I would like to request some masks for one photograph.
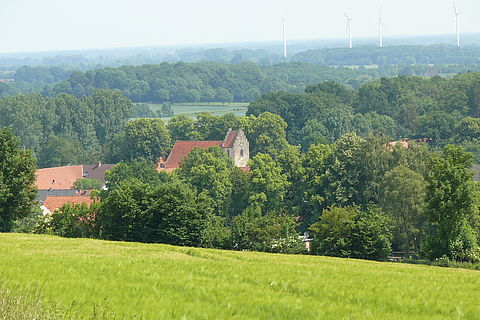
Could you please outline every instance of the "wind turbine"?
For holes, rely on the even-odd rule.
[[[282,17],[283,29],[283,53],[285,60],[287,57],[287,45],[286,28],[286,20],[285,16]]]
[[[352,40],[352,29],[351,24],[352,18],[344,12],[343,12],[346,18],[347,22],[347,27],[346,31],[348,35],[349,41],[349,48],[351,48],[353,47]]]
[[[383,47],[383,31],[384,27],[382,14],[383,10],[383,8],[381,8],[379,14],[378,19],[377,17],[379,32],[379,47]]]
[[[457,47],[460,47],[460,36],[459,21],[459,17],[460,13],[458,12],[456,7],[455,0],[453,0],[454,13],[455,17],[456,31]]]

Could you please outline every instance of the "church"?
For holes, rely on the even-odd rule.
[[[242,129],[236,130],[229,129],[224,139],[225,140],[211,141],[176,141],[166,160],[160,159],[157,169],[160,170],[172,171],[180,166],[181,160],[187,156],[193,148],[201,148],[220,147],[232,160],[236,166],[241,168],[245,171],[249,171],[247,165],[249,158],[249,143],[243,130]]]

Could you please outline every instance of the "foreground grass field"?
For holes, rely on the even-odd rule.
[[[388,319],[480,319],[480,272],[468,270],[318,257],[223,251],[149,244],[142,244],[15,234],[0,234],[0,277],[7,280],[0,283],[3,290],[18,288],[25,290],[36,288],[42,292],[44,300],[89,317],[95,309],[109,308],[109,318],[145,319]]]

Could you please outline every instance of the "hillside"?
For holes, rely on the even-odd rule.
[[[38,288],[47,300],[78,311],[83,315],[91,314],[94,306],[106,306],[118,317],[125,315],[128,320],[136,315],[148,319],[224,319],[228,318],[301,319],[475,319],[480,312],[478,301],[479,273],[474,271],[332,258],[223,251],[192,248],[80,239],[65,239],[47,236],[37,236],[18,234],[0,234],[1,277],[8,281],[0,283],[3,288]]]

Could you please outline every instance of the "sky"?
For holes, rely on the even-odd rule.
[[[0,52],[20,52],[125,47],[268,41],[282,39],[282,11],[287,20],[287,35],[289,40],[324,39],[346,37],[346,23],[343,11],[352,17],[352,32],[354,37],[376,36],[379,29],[375,20],[382,8],[386,35],[414,35],[447,34],[455,32],[453,5],[451,0],[246,0],[53,0],[0,0]],[[480,32],[480,0],[455,0],[460,14],[460,32]]]

